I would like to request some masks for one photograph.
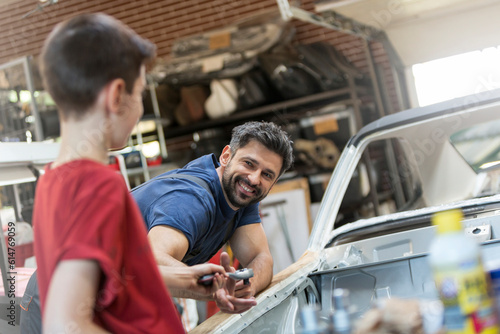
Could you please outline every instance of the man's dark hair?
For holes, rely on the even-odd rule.
[[[104,13],[80,15],[59,24],[52,32],[45,41],[40,58],[41,72],[45,86],[57,105],[64,112],[63,116],[73,115],[78,117],[81,113],[89,109],[95,102],[100,91],[111,81],[121,77],[125,83],[126,92],[131,94],[136,80],[140,75],[141,66],[154,58],[156,49],[155,45],[137,35],[134,31],[118,20]]]
[[[270,122],[248,122],[233,128],[230,144],[232,155],[234,155],[238,149],[247,145],[250,141],[255,140],[270,150],[276,153],[282,157],[283,161],[282,167],[280,171],[280,176],[292,166],[293,162],[293,153],[292,142],[288,134],[274,123]]]

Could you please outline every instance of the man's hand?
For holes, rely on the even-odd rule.
[[[182,291],[189,291],[191,295],[190,298],[205,300],[212,299],[213,294],[217,291],[224,288],[226,277],[226,273],[223,267],[214,264],[206,263],[205,264],[195,265],[190,267],[186,266],[170,266],[158,265],[165,284],[166,284],[173,296],[182,296]],[[204,285],[198,283],[198,279],[207,274],[214,274],[214,278],[212,284],[208,286]]]
[[[236,282],[234,292],[235,297],[240,298],[249,298],[254,296],[255,292],[251,283],[245,285],[242,280]]]
[[[256,305],[256,301],[253,295],[251,284],[244,285],[242,280],[237,283],[231,278],[227,278],[225,286],[215,292],[214,296],[217,305],[222,312],[236,314],[244,312]],[[230,266],[230,261],[229,256],[226,252],[222,252],[220,257],[221,261],[221,265],[225,270],[227,272],[234,272],[236,271],[234,267]]]

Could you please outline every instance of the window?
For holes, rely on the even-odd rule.
[[[478,175],[477,180],[477,185],[474,194],[475,197],[481,197],[496,194],[500,192],[500,120],[497,120],[473,126],[453,134],[450,139],[451,142],[455,148]]]
[[[412,68],[419,106],[424,106],[448,100],[455,98],[478,93],[498,88],[500,88],[500,47],[493,47],[479,51],[475,51],[414,65]]]
[[[408,143],[403,138],[392,138],[394,139],[381,140],[370,143],[360,161],[351,179],[341,205],[338,218],[335,227],[364,218],[368,218],[423,207],[421,181],[415,166],[408,158],[410,150]]]

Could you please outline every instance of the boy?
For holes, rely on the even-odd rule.
[[[104,14],[84,14],[59,24],[46,39],[41,56],[41,71],[45,86],[58,106],[61,123],[61,148],[58,158],[47,167],[37,186],[34,214],[36,260],[44,333],[78,332],[83,333],[182,333],[183,329],[176,310],[164,285],[170,283],[187,288],[202,289],[195,284],[198,277],[211,272],[224,272],[220,266],[203,266],[195,275],[170,277],[164,270],[163,282],[149,245],[140,212],[129,194],[121,176],[105,166],[108,149],[123,147],[143,111],[141,95],[145,86],[145,63],[154,57],[155,47],[120,22]],[[220,274],[213,284],[215,290],[223,278]]]

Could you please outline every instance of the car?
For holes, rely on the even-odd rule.
[[[346,145],[334,170],[324,195],[310,236],[307,250],[297,262],[275,275],[269,287],[257,296],[257,305],[243,314],[233,315],[217,313],[189,333],[301,333],[304,328],[300,315],[305,306],[313,305],[321,310],[323,320],[333,311],[332,294],[336,288],[349,290],[350,316],[352,321],[357,321],[378,299],[393,298],[439,300],[427,257],[436,229],[431,223],[431,216],[436,212],[458,208],[464,212],[463,231],[481,243],[482,258],[487,266],[494,266],[500,247],[500,90],[492,90],[428,106],[410,109],[383,117],[363,127]]]

